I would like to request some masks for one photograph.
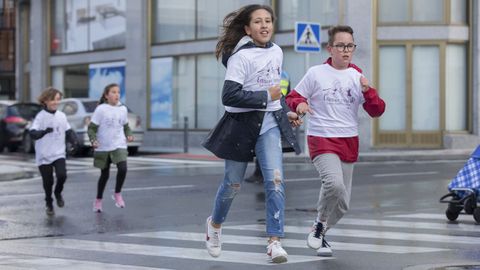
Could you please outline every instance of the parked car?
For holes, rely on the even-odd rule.
[[[0,101],[0,152],[3,152],[5,147],[12,152],[16,151],[23,143],[24,139],[28,133],[28,128],[31,123],[38,112],[42,111],[42,107],[40,104],[32,103],[26,103],[15,101]]]
[[[66,98],[61,100],[58,109],[66,114],[69,123],[74,131],[75,131],[80,144],[80,148],[87,151],[91,150],[91,145],[87,133],[87,129],[92,115],[99,101],[97,100],[86,98]],[[128,117],[129,125],[133,133],[134,141],[128,143],[128,150],[130,155],[136,154],[140,145],[142,144],[143,140],[144,131],[141,125],[141,118],[132,112],[128,108]]]

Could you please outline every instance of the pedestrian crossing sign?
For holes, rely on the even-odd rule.
[[[309,52],[320,53],[321,48],[320,29],[321,29],[320,24],[316,23],[306,22],[296,22],[295,33],[295,51],[300,52]]]

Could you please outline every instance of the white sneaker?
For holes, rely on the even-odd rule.
[[[273,263],[282,263],[287,262],[287,256],[288,256],[287,252],[283,249],[281,244],[280,241],[274,240],[267,247],[267,254],[270,258]]]
[[[327,242],[323,236],[322,238],[322,244],[320,248],[318,249],[317,250],[317,254],[318,256],[327,257],[331,257],[332,255],[332,251],[330,246]]]
[[[312,225],[312,230],[309,234],[307,238],[307,246],[313,249],[317,250],[321,248],[322,246],[324,233],[325,233],[326,224],[325,224],[321,222],[314,222],[313,227]]]
[[[211,225],[211,216],[207,218],[206,223],[206,247],[208,251],[209,254],[213,257],[217,257],[220,255],[221,251],[221,241],[220,239],[222,231],[220,227],[219,229],[215,228]]]

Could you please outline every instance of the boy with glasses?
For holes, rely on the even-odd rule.
[[[311,159],[320,176],[322,182],[317,207],[317,216],[307,239],[307,245],[311,248],[316,249],[319,256],[331,256],[332,252],[324,237],[327,230],[337,223],[349,208],[353,168],[354,163],[358,158],[358,111],[360,104],[371,117],[378,117],[382,115],[385,109],[385,103],[378,95],[376,90],[369,86],[369,81],[362,74],[361,69],[351,63],[353,54],[356,48],[354,41],[352,28],[348,26],[335,26],[328,31],[329,37],[327,49],[331,56],[324,64],[311,67],[291,93],[287,96],[286,101],[290,108],[299,115],[310,113],[307,133],[308,137],[308,145]]]

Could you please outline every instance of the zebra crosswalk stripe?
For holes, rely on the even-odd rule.
[[[346,225],[365,226],[370,226],[389,227],[398,228],[421,229],[425,229],[446,230],[453,231],[474,232],[478,232],[479,230],[478,226],[473,224],[459,224],[441,223],[423,222],[401,221],[384,220],[366,219],[343,218],[337,223]],[[443,220],[446,220],[444,216]]]
[[[335,250],[340,250],[363,251],[368,252],[391,253],[397,254],[416,253],[429,252],[446,251],[447,249],[423,247],[399,246],[376,244],[367,244],[338,242],[330,242],[329,242]],[[174,231],[158,231],[156,232],[135,233],[129,234],[124,234],[124,236],[137,237],[154,238],[174,240],[203,241],[205,240],[205,233],[178,232]],[[231,244],[258,245],[262,246],[266,245],[266,238],[258,237],[231,235],[222,234],[222,242]],[[307,248],[306,244],[306,240],[301,240],[285,238],[281,240],[283,248]]]
[[[71,259],[49,258],[30,256],[22,256],[24,255],[17,256],[9,255],[3,256],[0,256],[0,268],[3,270],[29,270],[33,269],[38,270],[64,269],[73,270],[103,270],[107,269],[124,270],[170,270],[172,269],[160,268],[156,268],[136,266],[121,265],[117,264],[85,261]]]
[[[270,265],[266,252],[264,253],[243,252],[223,250],[221,256],[216,258],[211,257],[207,252],[205,248],[183,248],[179,247],[132,244],[111,242],[71,239],[36,239],[25,241],[20,245],[28,247],[55,248],[90,251],[101,252],[109,252],[119,254],[150,255],[149,256],[167,257],[213,261],[261,265]],[[325,258],[314,256],[288,255],[288,263],[298,263],[324,260],[332,258]]]
[[[398,232],[382,231],[374,231],[350,229],[333,228],[328,231],[328,236],[337,236],[357,238],[389,239],[393,240],[416,241],[451,243],[461,244],[478,245],[480,244],[480,238],[476,237],[462,236],[455,236],[435,234],[417,233]],[[256,225],[247,225],[229,226],[224,228],[239,230],[243,230],[264,231],[264,226],[255,224]],[[311,227],[293,226],[285,226],[283,231],[290,233],[303,233],[309,231]]]

